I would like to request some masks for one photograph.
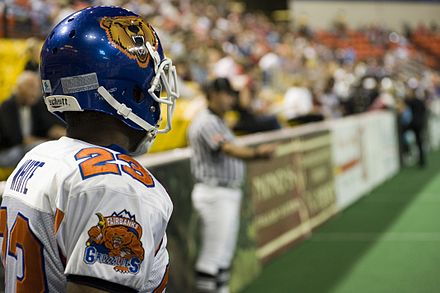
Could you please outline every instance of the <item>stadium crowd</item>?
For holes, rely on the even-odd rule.
[[[168,46],[166,50],[176,64],[182,87],[182,97],[191,100],[204,94],[201,85],[216,77],[228,77],[237,91],[237,103],[236,132],[249,133],[279,128],[284,125],[295,125],[308,122],[334,118],[381,108],[393,109],[406,118],[405,111],[411,110],[405,101],[410,95],[414,95],[428,105],[440,97],[440,79],[437,62],[440,56],[416,46],[411,40],[412,36],[430,35],[437,44],[440,36],[436,28],[420,27],[413,31],[406,27],[402,35],[379,26],[366,27],[355,30],[349,29],[343,20],[335,20],[334,26],[325,31],[315,31],[308,27],[307,20],[302,20],[300,25],[293,27],[290,22],[275,22],[262,13],[246,11],[241,3],[222,1],[188,1],[160,0],[146,2],[141,0],[85,1],[68,1],[39,0],[35,1],[6,1],[7,12],[20,16],[29,15],[28,24],[37,29],[42,38],[52,26],[68,14],[90,5],[120,5],[143,16],[160,29],[158,33]]]

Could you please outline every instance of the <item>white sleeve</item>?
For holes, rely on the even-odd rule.
[[[160,261],[155,257],[157,245],[164,236],[167,219],[164,219],[159,209],[153,204],[147,204],[131,188],[131,193],[123,192],[119,189],[111,189],[108,184],[98,184],[75,195],[69,195],[64,214],[64,219],[56,239],[62,243],[61,247],[64,247],[66,259],[65,273],[68,279],[74,281],[78,278],[88,279],[80,282],[85,283],[103,280],[131,288],[137,291],[142,290],[158,270],[163,269],[162,262],[168,262],[166,250],[160,255]]]
[[[142,290],[142,292],[165,292],[168,281],[169,273],[169,257],[168,252],[166,248],[167,244],[167,239],[166,235],[165,235],[156,251],[150,276],[145,290]]]

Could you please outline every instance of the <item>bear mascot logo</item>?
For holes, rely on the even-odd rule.
[[[136,222],[135,217],[125,210],[119,213],[113,213],[110,217],[105,217],[100,213],[96,214],[99,220],[96,226],[91,227],[88,231],[89,238],[86,243],[86,248],[84,257],[84,261],[88,264],[93,264],[97,261],[104,264],[113,265],[115,271],[122,273],[129,273],[136,274],[139,270],[144,257],[144,249],[140,240],[142,236],[142,227]]]
[[[114,46],[131,59],[135,59],[140,67],[145,68],[147,67],[150,60],[150,56],[146,47],[146,42],[150,43],[153,48],[157,50],[158,43],[155,31],[150,24],[135,16],[118,16],[116,17],[103,17],[100,22],[100,26],[105,30],[109,40]]]

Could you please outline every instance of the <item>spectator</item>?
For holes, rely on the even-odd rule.
[[[26,54],[27,54],[29,59],[25,65],[25,70],[33,71],[37,73],[39,72],[39,62],[41,47],[41,43],[38,39],[34,38],[29,38],[27,41],[27,50]]]
[[[322,93],[319,97],[319,101],[321,105],[322,109],[322,112],[325,118],[330,119],[334,118],[338,118],[342,116],[342,113],[340,108],[340,104],[339,97],[335,94],[334,89],[335,81],[333,77],[329,77],[327,81],[324,88]]]
[[[419,159],[418,163],[421,168],[425,167],[426,163],[426,158],[424,144],[424,139],[423,139],[426,126],[426,107],[424,101],[422,101],[422,97],[418,97],[416,94],[417,87],[418,85],[416,80],[412,79],[409,83],[408,95],[405,101],[411,111],[412,115],[412,120],[408,125],[405,130],[409,130],[414,132],[415,137],[418,150],[419,154]]]
[[[288,89],[285,95],[284,104],[285,110],[284,114],[290,125],[296,125],[310,122],[319,121],[323,120],[323,115],[315,111],[313,97],[311,92],[309,88],[305,85],[306,81],[299,79],[293,82],[293,86]]]
[[[242,134],[246,134],[280,129],[281,125],[278,121],[276,116],[265,113],[257,113],[257,107],[260,102],[257,93],[256,83],[255,79],[253,80],[249,77],[247,84],[238,91],[236,93],[236,102],[233,108],[239,115],[239,118],[233,127],[233,130]]]
[[[355,88],[347,104],[347,112],[351,114],[358,114],[367,111],[370,107],[375,101],[379,95],[379,87],[378,82],[376,77],[370,76],[364,76],[361,80],[359,85]]]
[[[385,77],[381,80],[380,85],[381,83],[380,89],[380,93],[378,97],[370,107],[369,110],[375,110],[382,109],[395,110],[396,108],[396,103],[395,98],[393,94],[394,88],[393,83],[390,77]]]
[[[409,152],[409,145],[406,141],[405,133],[408,126],[412,120],[412,113],[410,109],[406,104],[403,98],[399,97],[396,101],[397,119],[398,140],[399,146],[399,155],[400,165],[403,166],[405,165],[406,157]]]
[[[240,146],[234,143],[234,135],[224,122],[223,117],[226,111],[230,110],[234,103],[235,93],[227,78],[216,78],[206,88],[208,103],[208,109],[198,115],[191,125],[189,131],[189,140],[194,152],[191,158],[191,167],[193,175],[197,182],[193,189],[192,196],[193,205],[200,216],[202,221],[202,240],[201,249],[196,264],[196,292],[228,292],[229,273],[234,253],[239,228],[240,210],[242,194],[241,186],[244,178],[244,164],[242,159],[269,158],[274,151],[275,146],[271,144],[262,145],[258,147],[252,147]]]
[[[292,120],[300,116],[306,115],[310,113],[313,109],[313,103],[311,91],[304,85],[304,81],[300,80],[294,80],[291,87],[287,91],[284,98],[285,113],[284,114],[288,120]]]
[[[0,166],[14,166],[21,158],[24,153],[37,144],[45,140],[53,139],[57,139],[65,134],[65,130],[61,123],[48,112],[41,96],[40,80],[36,72],[24,71],[18,78],[15,89],[11,97],[0,106]]]

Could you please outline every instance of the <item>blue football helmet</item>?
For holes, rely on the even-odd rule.
[[[48,36],[42,48],[40,69],[45,101],[49,111],[65,121],[63,111],[99,111],[118,118],[130,127],[137,130],[146,131],[146,136],[135,153],[145,153],[158,133],[168,132],[171,128],[171,122],[176,100],[179,95],[176,72],[171,60],[165,57],[161,43],[153,27],[134,13],[118,7],[89,7],[67,17],[56,26]],[[161,118],[161,104],[166,104],[167,116],[167,126],[163,129],[159,129]]]

